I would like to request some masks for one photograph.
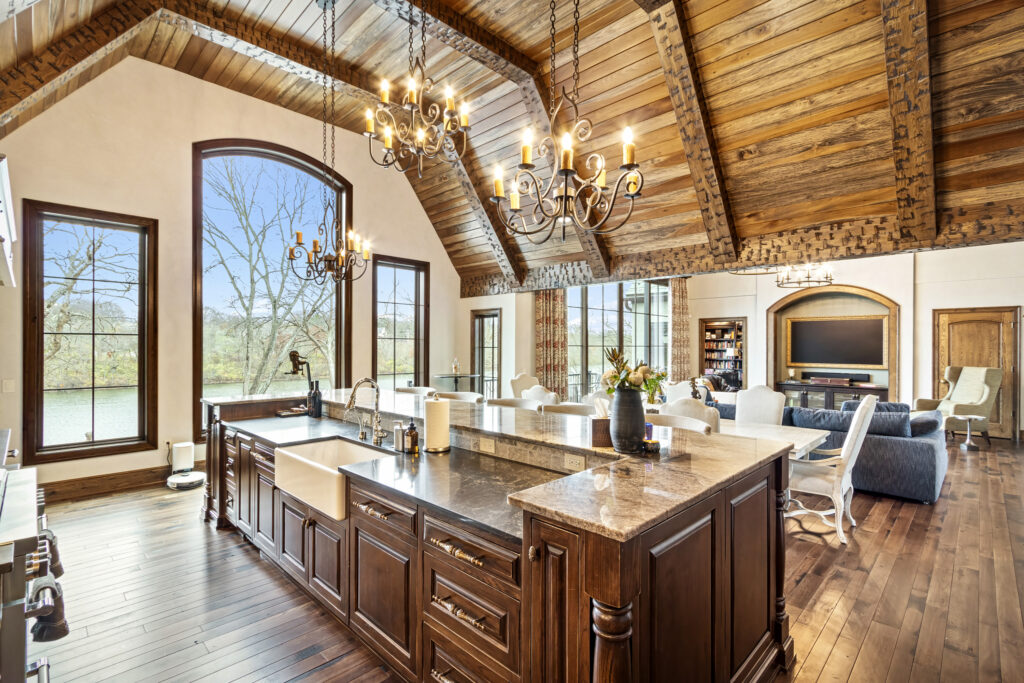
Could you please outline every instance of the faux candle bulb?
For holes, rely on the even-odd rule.
[[[320,247],[319,242],[316,238],[315,240],[314,238],[312,246],[312,251],[313,253],[317,253],[320,251]]]
[[[603,167],[598,175],[597,182],[598,187],[603,189],[607,187],[607,180],[606,171]]]
[[[382,103],[387,104],[389,103],[389,84],[387,80],[382,80],[381,82],[380,99]]]
[[[407,82],[407,89],[408,103],[414,105],[418,103],[417,85],[414,79],[410,78]]]
[[[494,185],[494,197],[504,197],[503,178],[503,173],[500,166],[495,166]]]
[[[368,108],[365,113],[366,123],[366,133],[373,134],[375,133],[375,126],[374,115],[372,110]]]
[[[295,247],[289,247],[288,252],[288,256],[289,260],[295,260]]]
[[[307,259],[309,264],[312,264],[314,260],[314,256],[312,252],[307,252]]]
[[[425,136],[425,131],[422,129],[418,129],[416,133],[416,146],[421,148],[424,146]]]
[[[347,237],[347,250],[353,250],[354,244],[355,232],[350,230]]]
[[[533,137],[531,129],[526,129],[524,132],[522,148],[521,149],[521,163],[524,165],[528,165],[532,163],[532,149]]]
[[[299,245],[303,244],[303,239],[302,232],[300,231],[296,231],[296,244]]]
[[[363,259],[368,261],[370,257],[370,245],[368,241],[363,243],[362,255]]]
[[[571,137],[569,133],[564,133],[561,139],[561,164],[560,168],[563,170],[573,170],[573,153]]]
[[[631,165],[635,163],[635,145],[633,139],[633,134],[630,127],[626,127],[623,131],[623,165]]]
[[[513,189],[509,197],[511,210],[520,210],[520,193],[515,189]]]
[[[632,194],[638,192],[638,176],[634,173],[630,173],[627,179],[627,193]]]
[[[392,130],[390,126],[386,126],[384,130],[384,147],[388,149],[393,149]]]
[[[468,127],[469,123],[469,108],[466,103],[462,103],[460,110],[460,124],[463,128]]]
[[[445,110],[451,112],[455,112],[455,107],[454,92],[450,86],[446,86],[445,91]]]

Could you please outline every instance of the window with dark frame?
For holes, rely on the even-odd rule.
[[[156,448],[156,244],[157,220],[26,200],[24,206],[25,238],[25,409],[23,438],[26,464],[35,464]]]
[[[567,288],[568,336],[568,400],[576,402],[599,387],[600,376],[609,368],[604,349],[615,348],[623,352],[632,365],[642,360],[655,369],[667,369],[669,350],[669,284],[663,280],[650,280],[601,284]]]
[[[501,309],[488,309],[471,311],[471,343],[472,349],[471,372],[478,377],[477,384],[485,399],[499,398],[500,393],[501,371],[500,367],[501,341]]]
[[[428,369],[429,301],[429,263],[404,258],[373,255],[373,305],[372,376],[384,390],[401,386],[427,386]]]

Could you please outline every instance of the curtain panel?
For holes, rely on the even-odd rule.
[[[535,373],[541,385],[557,393],[560,399],[564,400],[568,393],[567,312],[566,292],[563,288],[535,292],[536,340],[535,365]]]
[[[687,290],[687,278],[672,278],[670,282],[670,307],[671,311],[670,326],[670,358],[669,381],[679,382],[687,380],[693,376],[693,370],[691,360],[690,325],[690,319]]]

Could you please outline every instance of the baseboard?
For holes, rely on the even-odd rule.
[[[45,483],[41,485],[44,490],[47,503],[83,499],[123,491],[159,485],[164,485],[169,474],[169,469],[166,465],[156,467]],[[205,470],[205,461],[197,461],[194,466],[194,470]]]

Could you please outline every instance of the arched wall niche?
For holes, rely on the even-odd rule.
[[[878,292],[866,288],[850,285],[829,285],[798,290],[774,303],[767,311],[766,331],[767,351],[767,384],[772,388],[782,377],[780,373],[784,363],[780,361],[779,355],[785,352],[779,341],[779,332],[784,329],[783,322],[793,310],[815,314],[830,315],[835,311],[834,302],[844,300],[859,301],[869,308],[873,306],[880,313],[888,315],[888,330],[887,367],[885,380],[890,398],[899,396],[899,304]],[[821,310],[813,311],[809,307],[821,303]],[[843,372],[841,368],[829,368],[834,372]],[[850,372],[862,372],[852,368]]]

